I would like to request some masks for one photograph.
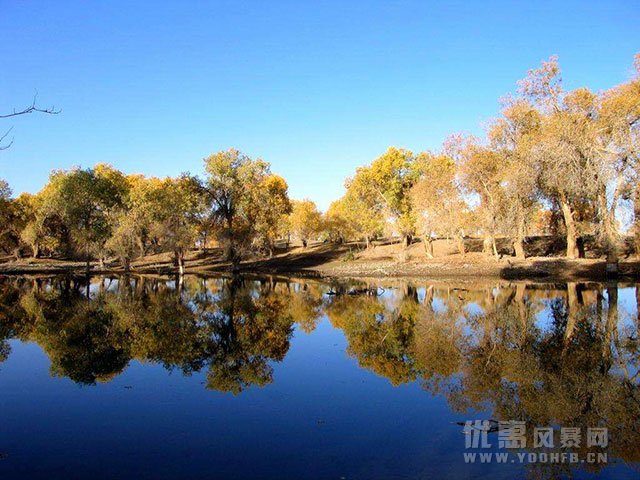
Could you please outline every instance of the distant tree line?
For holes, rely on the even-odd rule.
[[[504,99],[501,115],[489,123],[485,139],[459,133],[448,137],[440,151],[418,153],[393,147],[345,182],[346,193],[322,214],[311,200],[291,201],[285,179],[271,172],[269,163],[249,157],[234,149],[214,154],[204,160],[204,179],[188,174],[166,179],[125,174],[107,165],[52,172],[48,184],[36,195],[23,193],[14,199],[6,182],[0,180],[0,248],[8,255],[53,256],[103,262],[107,257],[117,257],[126,271],[134,259],[151,253],[172,252],[177,269],[183,271],[186,251],[196,248],[206,249],[214,239],[233,266],[251,254],[272,255],[278,240],[288,243],[295,237],[305,248],[310,240],[344,241],[359,240],[370,246],[373,239],[390,234],[400,236],[406,246],[417,236],[422,238],[427,256],[433,256],[433,239],[446,238],[454,241],[464,255],[464,236],[482,236],[485,254],[497,256],[496,236],[512,238],[514,255],[524,258],[526,237],[533,232],[564,234],[569,258],[579,258],[584,234],[595,235],[609,258],[616,260],[621,244],[620,223],[616,214],[624,202],[633,211],[632,230],[636,251],[640,251],[640,55],[635,61],[635,73],[629,81],[597,94],[585,88],[565,92],[555,56],[518,83],[517,93]]]

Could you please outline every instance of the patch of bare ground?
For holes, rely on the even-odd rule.
[[[316,269],[326,276],[347,277],[418,277],[441,278],[476,277],[493,277],[507,279],[583,280],[607,279],[605,260],[599,259],[583,259],[575,260],[541,257],[535,257],[520,261],[510,258],[498,260],[490,259],[479,253],[471,253],[463,256],[458,254],[443,258],[412,260],[400,262],[389,259],[359,259],[352,262],[326,264]],[[619,277],[640,277],[640,263],[636,260],[625,260],[620,263]]]
[[[524,260],[518,260],[509,255],[508,243],[504,240],[500,259],[486,256],[478,251],[481,247],[481,242],[471,238],[465,242],[467,248],[471,251],[463,255],[459,254],[452,243],[445,240],[436,241],[434,247],[435,258],[427,258],[422,244],[417,242],[404,249],[398,243],[382,242],[369,250],[357,242],[339,245],[327,244],[314,245],[305,249],[298,248],[263,261],[257,261],[243,265],[243,269],[275,273],[304,273],[330,277],[418,277],[441,278],[487,277],[508,279],[579,280],[601,280],[607,278],[606,263],[603,258],[594,258],[594,250],[587,250],[588,258],[572,260],[560,257],[532,256]],[[532,253],[562,253],[563,244],[555,239],[541,237],[530,240],[528,247]],[[629,257],[620,261],[619,278],[640,277],[640,261]]]

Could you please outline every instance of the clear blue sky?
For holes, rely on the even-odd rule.
[[[368,163],[392,144],[414,150],[437,149],[447,134],[457,131],[481,132],[482,124],[499,111],[498,97],[514,89],[515,81],[552,54],[559,54],[567,87],[588,86],[599,91],[629,78],[634,53],[640,50],[640,1],[517,2],[338,1],[100,2],[0,0],[0,112],[27,105],[37,90],[41,105],[54,104],[63,110],[59,116],[36,116],[0,121],[0,130],[14,126],[15,145],[0,154],[0,175],[9,181],[15,192],[40,190],[52,169],[107,162],[128,173],[140,172],[156,176],[175,175],[183,171],[202,174],[202,158],[213,152],[233,147],[271,162],[273,171],[287,178],[293,198],[311,197],[323,208],[342,194],[344,179],[360,165]]]

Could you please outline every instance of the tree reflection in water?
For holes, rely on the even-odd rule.
[[[389,281],[385,290],[366,284],[357,295],[349,295],[350,285],[268,278],[207,279],[192,277],[180,283],[154,278],[134,277],[86,280],[69,278],[0,280],[0,363],[10,355],[10,338],[37,342],[50,357],[52,373],[85,385],[108,381],[123,371],[131,360],[157,363],[186,375],[206,369],[206,388],[237,394],[251,386],[263,386],[273,382],[273,364],[285,359],[295,327],[309,335],[324,316],[346,336],[349,354],[357,359],[360,366],[388,379],[394,386],[419,380],[427,392],[444,396],[457,413],[489,409],[497,419],[526,421],[529,427],[555,425],[587,427],[607,426],[610,434],[609,454],[631,462],[640,461],[640,425],[638,316],[618,307],[619,284],[589,284],[527,285],[523,283],[463,285],[439,284],[420,286]],[[635,302],[640,305],[640,288],[635,286]]]

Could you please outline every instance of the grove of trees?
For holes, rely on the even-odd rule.
[[[233,149],[212,155],[205,160],[206,177],[202,179],[188,174],[162,179],[137,175],[128,176],[108,165],[100,164],[92,168],[53,172],[47,185],[36,195],[23,194],[14,199],[6,182],[0,184],[0,207],[4,228],[0,244],[5,253],[38,257],[42,255],[86,259],[88,269],[92,259],[102,263],[109,257],[118,259],[125,270],[129,270],[134,259],[149,254],[169,252],[174,256],[176,268],[183,273],[185,254],[192,248],[206,248],[214,237],[222,248],[225,259],[235,265],[250,251],[272,253],[282,225],[292,211],[287,184],[282,177],[272,174],[268,163],[250,158]]]
[[[546,229],[564,233],[566,240],[566,256],[574,259],[582,255],[582,235],[594,234],[610,259],[616,259],[621,246],[619,208],[623,202],[634,212],[632,230],[636,251],[640,251],[640,190],[638,183],[640,168],[640,54],[635,60],[635,72],[628,82],[597,94],[584,87],[569,91],[564,90],[557,58],[553,56],[519,82],[516,94],[505,98],[500,116],[489,123],[485,139],[458,133],[446,139],[440,152],[413,153],[406,150],[391,148],[368,166],[360,168],[347,182],[345,195],[331,206],[329,218],[345,236],[357,236],[367,241],[385,231],[396,234],[409,243],[413,235],[421,235],[427,256],[433,256],[432,239],[437,237],[457,240],[460,252],[464,254],[463,236],[482,236],[485,254],[497,256],[496,235],[512,238],[514,255],[521,258],[525,256],[524,243],[527,235],[533,232],[540,218],[548,218]]]
[[[206,249],[215,241],[233,267],[250,255],[273,255],[278,239],[288,244],[293,236],[305,247],[313,240],[340,242],[356,240],[370,246],[376,237],[397,236],[408,247],[416,236],[422,238],[426,256],[433,257],[433,239],[444,238],[453,241],[461,254],[465,253],[464,237],[480,237],[487,256],[498,256],[496,237],[510,238],[513,255],[524,259],[527,236],[542,232],[554,232],[565,237],[567,258],[582,257],[584,235],[594,237],[609,261],[616,261],[623,245],[622,231],[630,232],[637,253],[640,249],[640,54],[635,59],[634,72],[627,82],[598,93],[585,88],[565,90],[556,56],[552,57],[518,83],[516,93],[503,99],[501,114],[489,123],[484,138],[460,133],[447,137],[440,151],[416,153],[393,146],[370,164],[359,168],[345,183],[345,192],[323,215],[311,200],[290,200],[286,180],[272,172],[267,162],[249,157],[235,149],[215,153],[204,160],[204,179],[188,174],[165,179],[125,174],[107,165],[52,172],[48,184],[34,196],[24,193],[14,198],[7,183],[0,179],[0,249],[6,256],[52,256],[89,262],[117,258],[126,271],[137,258],[152,253],[171,252],[177,270],[183,271],[185,255],[192,248]]]

